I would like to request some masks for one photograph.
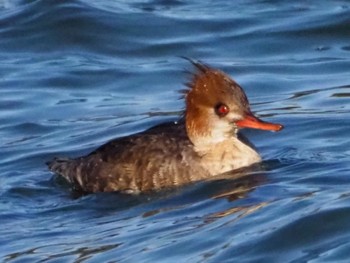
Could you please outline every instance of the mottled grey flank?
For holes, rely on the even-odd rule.
[[[198,159],[201,157],[194,153],[193,146],[187,137],[184,124],[163,124],[149,130],[144,133],[114,140],[102,146],[87,156],[74,159],[56,159],[49,163],[50,170],[66,178],[78,191],[89,192],[113,191],[136,192],[143,192],[149,190],[156,189],[185,184],[195,180],[208,177],[208,172],[200,165]]]

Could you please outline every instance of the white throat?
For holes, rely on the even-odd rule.
[[[195,151],[201,156],[202,164],[208,170],[211,175],[216,175],[233,170],[243,167],[249,166],[253,164],[261,161],[261,158],[257,152],[251,147],[240,140],[235,136],[233,136],[229,139],[223,140],[217,143],[203,144],[195,145]]]

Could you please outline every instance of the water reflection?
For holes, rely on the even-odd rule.
[[[260,202],[262,203],[247,206],[235,207],[219,212],[213,214],[209,216],[208,215],[208,220],[211,221],[216,219],[219,218],[225,217],[233,214],[240,213],[234,220],[235,221],[236,221],[264,207],[270,203],[267,202]]]
[[[173,203],[171,200],[178,196],[182,196],[182,199],[187,200],[177,205],[168,205],[162,206],[156,209],[148,210],[141,215],[146,218],[188,207],[192,202],[205,202],[208,200],[216,201],[214,200],[224,199],[230,203],[232,203],[232,208],[231,206],[223,211],[221,211],[207,215],[206,222],[210,219],[227,216],[238,212],[245,211],[248,213],[254,212],[252,208],[260,204],[246,205],[241,206],[234,201],[245,199],[251,191],[252,192],[261,185],[267,182],[267,178],[265,173],[261,171],[261,165],[258,165],[247,168],[245,168],[216,177],[209,181],[203,182],[198,182],[191,186],[185,186],[190,192],[187,193],[192,195],[189,200],[186,199],[187,190],[180,188],[166,191],[153,195],[149,195],[147,201],[162,200],[168,199],[168,202]]]
[[[9,254],[4,257],[4,262],[11,262],[17,260],[21,261],[25,259],[25,258],[29,260],[42,253],[47,255],[45,257],[41,257],[42,261],[37,262],[44,262],[48,260],[52,260],[66,258],[66,259],[70,258],[71,262],[83,262],[88,259],[99,254],[118,248],[121,244],[112,244],[110,245],[99,245],[87,247],[79,247],[75,249],[66,251],[67,252],[52,253],[52,248],[49,246],[41,246],[29,249],[22,251]],[[57,248],[66,247],[66,244],[56,244]]]

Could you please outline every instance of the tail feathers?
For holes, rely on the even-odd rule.
[[[79,164],[76,160],[65,158],[56,158],[51,161],[47,163],[48,166],[51,171],[56,174],[61,176],[65,179],[66,179],[68,183],[70,183],[73,191],[76,192],[83,193],[85,192],[84,187],[84,185],[82,179],[82,175],[79,168]]]
[[[65,178],[68,182],[73,183],[73,179],[71,175],[72,171],[74,171],[76,167],[75,161],[71,159],[65,158],[56,158],[46,163],[51,171],[54,173],[59,175]]]

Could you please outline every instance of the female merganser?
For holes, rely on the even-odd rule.
[[[125,137],[112,140],[86,156],[74,159],[55,159],[48,164],[51,171],[65,178],[77,191],[87,193],[117,191],[129,193],[138,193],[167,188],[209,178],[220,174],[256,163],[261,161],[260,156],[246,140],[242,140],[238,132],[240,128],[251,128],[275,131],[281,131],[283,125],[264,122],[253,115],[250,109],[248,100],[242,88],[225,73],[198,62],[191,61],[197,70],[184,93],[186,107],[183,118],[177,123],[159,125],[144,132]]]

